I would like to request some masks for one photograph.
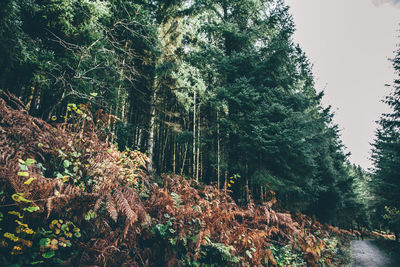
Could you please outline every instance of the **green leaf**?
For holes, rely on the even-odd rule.
[[[252,255],[250,251],[248,250],[246,250],[246,254],[251,260],[253,256]]]
[[[65,168],[68,168],[71,164],[72,163],[68,160],[64,160],[63,164]]]
[[[98,94],[94,92],[89,94],[92,95],[90,96],[96,97]]]
[[[37,163],[36,166],[37,167],[40,169],[45,170],[47,169],[42,165],[44,164],[41,163]]]
[[[27,208],[22,209],[25,211],[32,212],[30,213],[38,211],[41,209],[37,206],[31,206]]]
[[[75,232],[74,234],[76,238],[80,238],[81,237],[81,233],[79,232]]]
[[[71,157],[72,156],[76,158],[81,156],[81,153],[79,153],[75,151],[71,153]]]
[[[69,229],[69,228],[67,224],[63,224],[61,227],[61,230],[65,232],[70,230]]]
[[[18,172],[17,175],[19,176],[28,177],[29,175],[29,173],[27,172]]]
[[[28,167],[29,166],[35,163],[36,162],[35,159],[29,158],[25,161],[25,163]]]
[[[18,237],[11,233],[6,232],[6,233],[3,234],[3,236],[13,241],[13,242],[17,242],[19,239]]]
[[[48,251],[50,252],[42,253],[42,256],[47,259],[52,257],[56,254],[55,253],[54,251]]]
[[[29,170],[28,169],[26,165],[24,164],[18,163],[18,165],[20,169],[20,170],[25,171]]]
[[[37,145],[40,149],[41,148],[44,146],[42,143],[38,143]]]
[[[44,261],[34,261],[36,262],[32,262],[29,264],[33,265],[40,264],[44,263]]]
[[[40,238],[39,245],[42,247],[47,247],[50,243],[50,239],[48,238],[42,238],[41,240]]]

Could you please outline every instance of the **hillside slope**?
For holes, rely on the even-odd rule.
[[[138,151],[118,151],[114,145],[108,143],[108,135],[100,126],[100,120],[108,114],[91,115],[89,106],[68,105],[67,123],[53,125],[28,115],[21,101],[11,95],[0,91],[0,260],[8,265],[49,264],[83,266],[250,266],[300,265],[337,264],[337,255],[342,241],[354,236],[352,233],[326,225],[299,213],[294,215],[274,210],[275,199],[273,191],[269,193],[269,201],[257,206],[252,203],[243,207],[237,205],[230,196],[229,190],[221,191],[212,186],[204,186],[184,177],[164,174],[160,179],[150,177],[145,168],[147,157]]]

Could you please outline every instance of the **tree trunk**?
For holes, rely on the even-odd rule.
[[[219,120],[218,111],[217,113],[217,185],[218,191],[220,188],[220,133],[219,124]]]
[[[33,86],[32,85],[31,89],[26,106],[25,105],[27,111],[30,112],[32,101],[33,103],[33,100],[35,92],[35,87]]]
[[[197,145],[196,150],[197,148],[196,157],[196,181],[199,181],[199,167],[200,159],[199,161],[200,155],[200,105],[199,103],[198,120],[197,118],[198,123],[197,132]]]
[[[193,102],[194,100],[193,113],[193,160],[192,164],[193,168],[192,172],[192,176],[195,176],[196,170],[196,95],[196,91],[194,91],[194,97]],[[196,176],[196,181],[198,181],[197,178]]]
[[[153,172],[154,149],[154,145],[155,125],[156,112],[157,92],[157,76],[155,76],[153,82],[153,92],[150,103],[150,113],[149,128],[149,132],[147,146],[147,153],[149,160],[147,166],[148,171],[151,173]]]
[[[173,146],[173,172],[175,175],[176,171],[176,144],[174,139]]]

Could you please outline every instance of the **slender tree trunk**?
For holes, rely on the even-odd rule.
[[[147,168],[150,173],[153,172],[154,149],[155,124],[156,112],[157,87],[157,76],[155,76],[153,82],[153,92],[150,103],[150,113],[149,128],[149,132],[147,146],[147,154],[149,158],[148,165],[147,163]]]
[[[199,103],[198,110],[198,117],[197,122],[198,120],[197,135],[197,144],[196,161],[196,181],[199,181],[199,167],[200,159],[199,161],[200,155],[200,125],[201,127],[200,122],[200,105]]]
[[[165,136],[163,148],[162,153],[161,163],[160,167],[161,165],[161,170],[164,171],[165,159],[166,148],[168,141],[168,129],[165,129]]]
[[[185,145],[185,149],[183,157],[182,167],[181,170],[180,175],[184,174],[183,173],[184,168],[186,159],[188,144],[187,142]]]
[[[35,87],[33,86],[32,85],[31,89],[28,99],[26,106],[25,106],[27,111],[29,112],[31,108],[31,104],[32,104],[35,92]]]
[[[193,113],[193,160],[192,164],[193,168],[192,172],[192,176],[195,176],[196,170],[196,99],[197,95],[195,90],[194,93],[194,97],[193,102],[194,100]],[[197,177],[196,176],[196,181],[198,181]]]
[[[174,139],[173,146],[173,172],[175,175],[176,171],[176,144]]]
[[[217,110],[217,185],[218,191],[220,188],[220,156],[221,158],[220,151],[220,135],[219,118],[219,114]]]

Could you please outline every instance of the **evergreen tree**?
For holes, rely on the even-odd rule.
[[[396,239],[399,239],[400,229],[400,141],[400,78],[394,79],[392,94],[386,97],[385,102],[392,109],[392,113],[383,114],[378,123],[380,127],[377,131],[374,143],[373,158],[375,167],[374,174],[372,181],[372,186],[375,193],[375,221],[382,223],[396,234]],[[393,66],[397,77],[400,77],[400,49],[393,60]]]

